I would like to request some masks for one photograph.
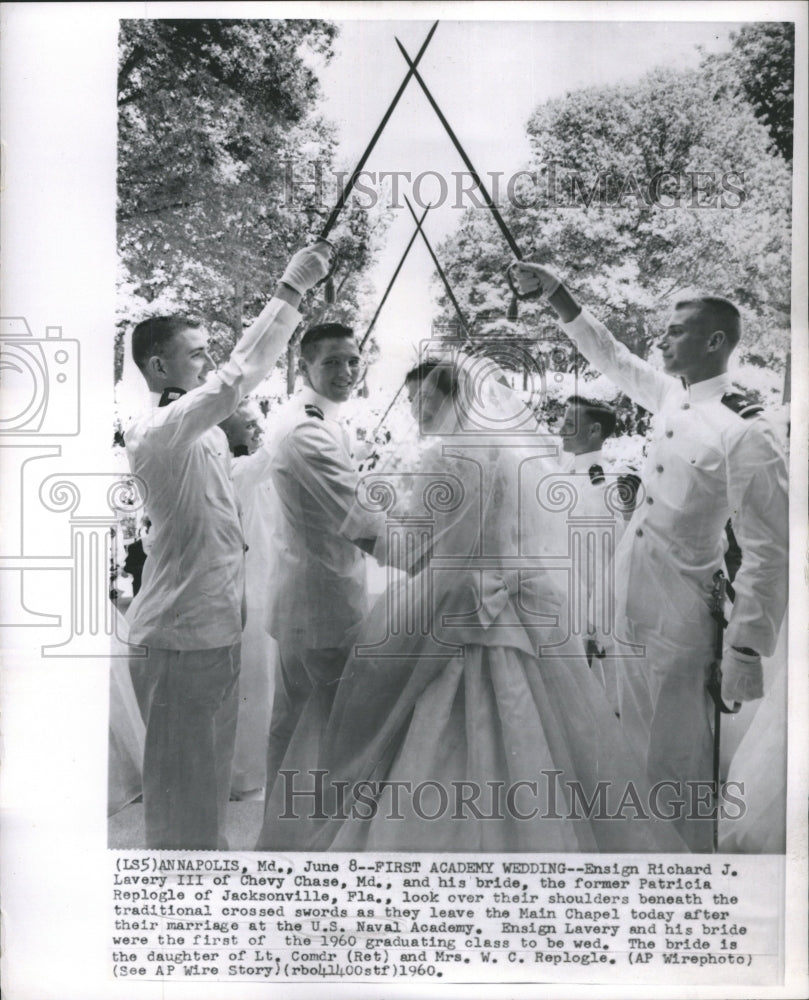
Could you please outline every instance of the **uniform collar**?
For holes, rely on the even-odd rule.
[[[690,401],[696,403],[713,399],[719,399],[726,393],[732,390],[732,382],[730,374],[725,372],[715,377],[700,381],[689,386],[686,390]]]
[[[153,409],[159,407],[161,397],[161,393],[150,390],[149,394],[150,398],[150,405]]]
[[[593,451],[573,456],[572,472],[588,472],[591,466],[596,465],[603,465],[602,450],[600,449]]]
[[[310,386],[303,386],[298,396],[299,399],[303,405],[312,404],[318,407],[322,412],[325,418],[336,421],[339,419],[338,412],[340,404],[328,399],[316,392]]]

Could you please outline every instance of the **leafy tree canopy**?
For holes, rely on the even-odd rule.
[[[118,89],[119,119],[118,225],[121,266],[120,299],[122,322],[131,323],[154,311],[188,311],[204,317],[212,333],[214,354],[221,358],[229,351],[246,322],[259,311],[290,254],[319,230],[334,195],[335,129],[316,112],[320,93],[316,64],[331,59],[337,26],[320,20],[188,20],[125,20],[121,22]],[[337,280],[341,294],[332,314],[340,320],[353,313],[363,292],[363,275],[372,261],[387,220],[381,213],[363,212],[350,201],[335,234],[341,262]],[[319,293],[306,299],[302,311],[316,316],[323,306]],[[294,349],[287,362],[294,366]]]
[[[731,36],[731,51],[706,59],[706,67],[715,72],[721,85],[743,94],[753,107],[757,116],[766,126],[777,150],[785,160],[791,162],[793,153],[795,26],[790,22],[765,22],[747,24]]]
[[[674,298],[698,288],[729,296],[742,308],[747,330],[742,355],[757,363],[782,367],[789,346],[791,181],[787,164],[772,148],[769,132],[745,97],[731,88],[718,89],[712,72],[656,70],[636,83],[580,90],[538,106],[527,125],[533,153],[525,177],[500,194],[503,213],[526,257],[554,265],[578,294],[637,354],[647,356]],[[517,325],[503,319],[510,293],[503,273],[511,257],[488,211],[470,208],[456,233],[442,246],[440,257],[448,263],[449,279],[477,337],[492,333],[535,341],[540,327],[539,349],[547,350],[549,367],[567,370],[583,362],[567,351],[546,307],[535,301],[522,302]],[[442,299],[444,317],[451,318],[451,305]]]

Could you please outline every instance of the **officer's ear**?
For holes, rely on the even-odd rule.
[[[148,376],[155,380],[164,380],[166,377],[166,372],[164,360],[158,355],[151,355],[147,361],[145,366],[145,370]]]
[[[709,352],[715,352],[727,346],[728,343],[727,336],[723,330],[715,330],[708,336],[706,345]]]
[[[305,357],[301,354],[298,360],[298,371],[304,380],[306,384],[309,384],[309,378],[308,363]]]

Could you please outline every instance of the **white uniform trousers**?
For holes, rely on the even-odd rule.
[[[238,706],[238,680],[240,665],[240,643],[208,650],[185,651],[150,648],[148,657],[130,659],[130,672],[146,726],[143,771],[143,793],[147,848],[153,849],[228,849],[224,833],[232,767]]]
[[[308,787],[313,778],[307,772],[318,766],[320,742],[324,733],[342,672],[351,647],[312,649],[301,648],[300,642],[280,641],[268,751],[264,824],[255,850],[291,850],[301,846],[285,840],[283,823],[279,824],[279,817],[286,808],[289,790],[299,784]],[[278,771],[282,768],[299,772],[300,776],[279,776]]]
[[[627,736],[641,759],[645,761],[649,783],[667,782],[656,793],[655,804],[666,817],[678,816],[675,825],[692,851],[710,853],[712,849],[712,802],[711,795],[713,744],[713,703],[706,689],[710,666],[713,660],[713,639],[716,626],[706,607],[704,622],[698,627],[690,623],[686,634],[677,640],[629,623],[624,633],[630,640],[645,646],[645,657],[623,659],[617,668],[620,717]]]

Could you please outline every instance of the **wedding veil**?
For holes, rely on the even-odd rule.
[[[372,472],[363,476],[342,533],[362,543],[389,572],[389,592],[399,594],[401,607],[390,609],[392,629],[402,625],[452,644],[481,640],[482,630],[496,629],[490,634],[535,652],[558,622],[564,581],[552,573],[546,559],[557,524],[537,496],[537,486],[545,476],[558,469],[556,440],[542,430],[537,414],[544,388],[541,371],[506,369],[493,351],[472,354],[458,345],[426,360],[407,377],[413,421]],[[421,581],[421,586],[404,586],[402,572]],[[523,390],[511,384],[522,381]]]

